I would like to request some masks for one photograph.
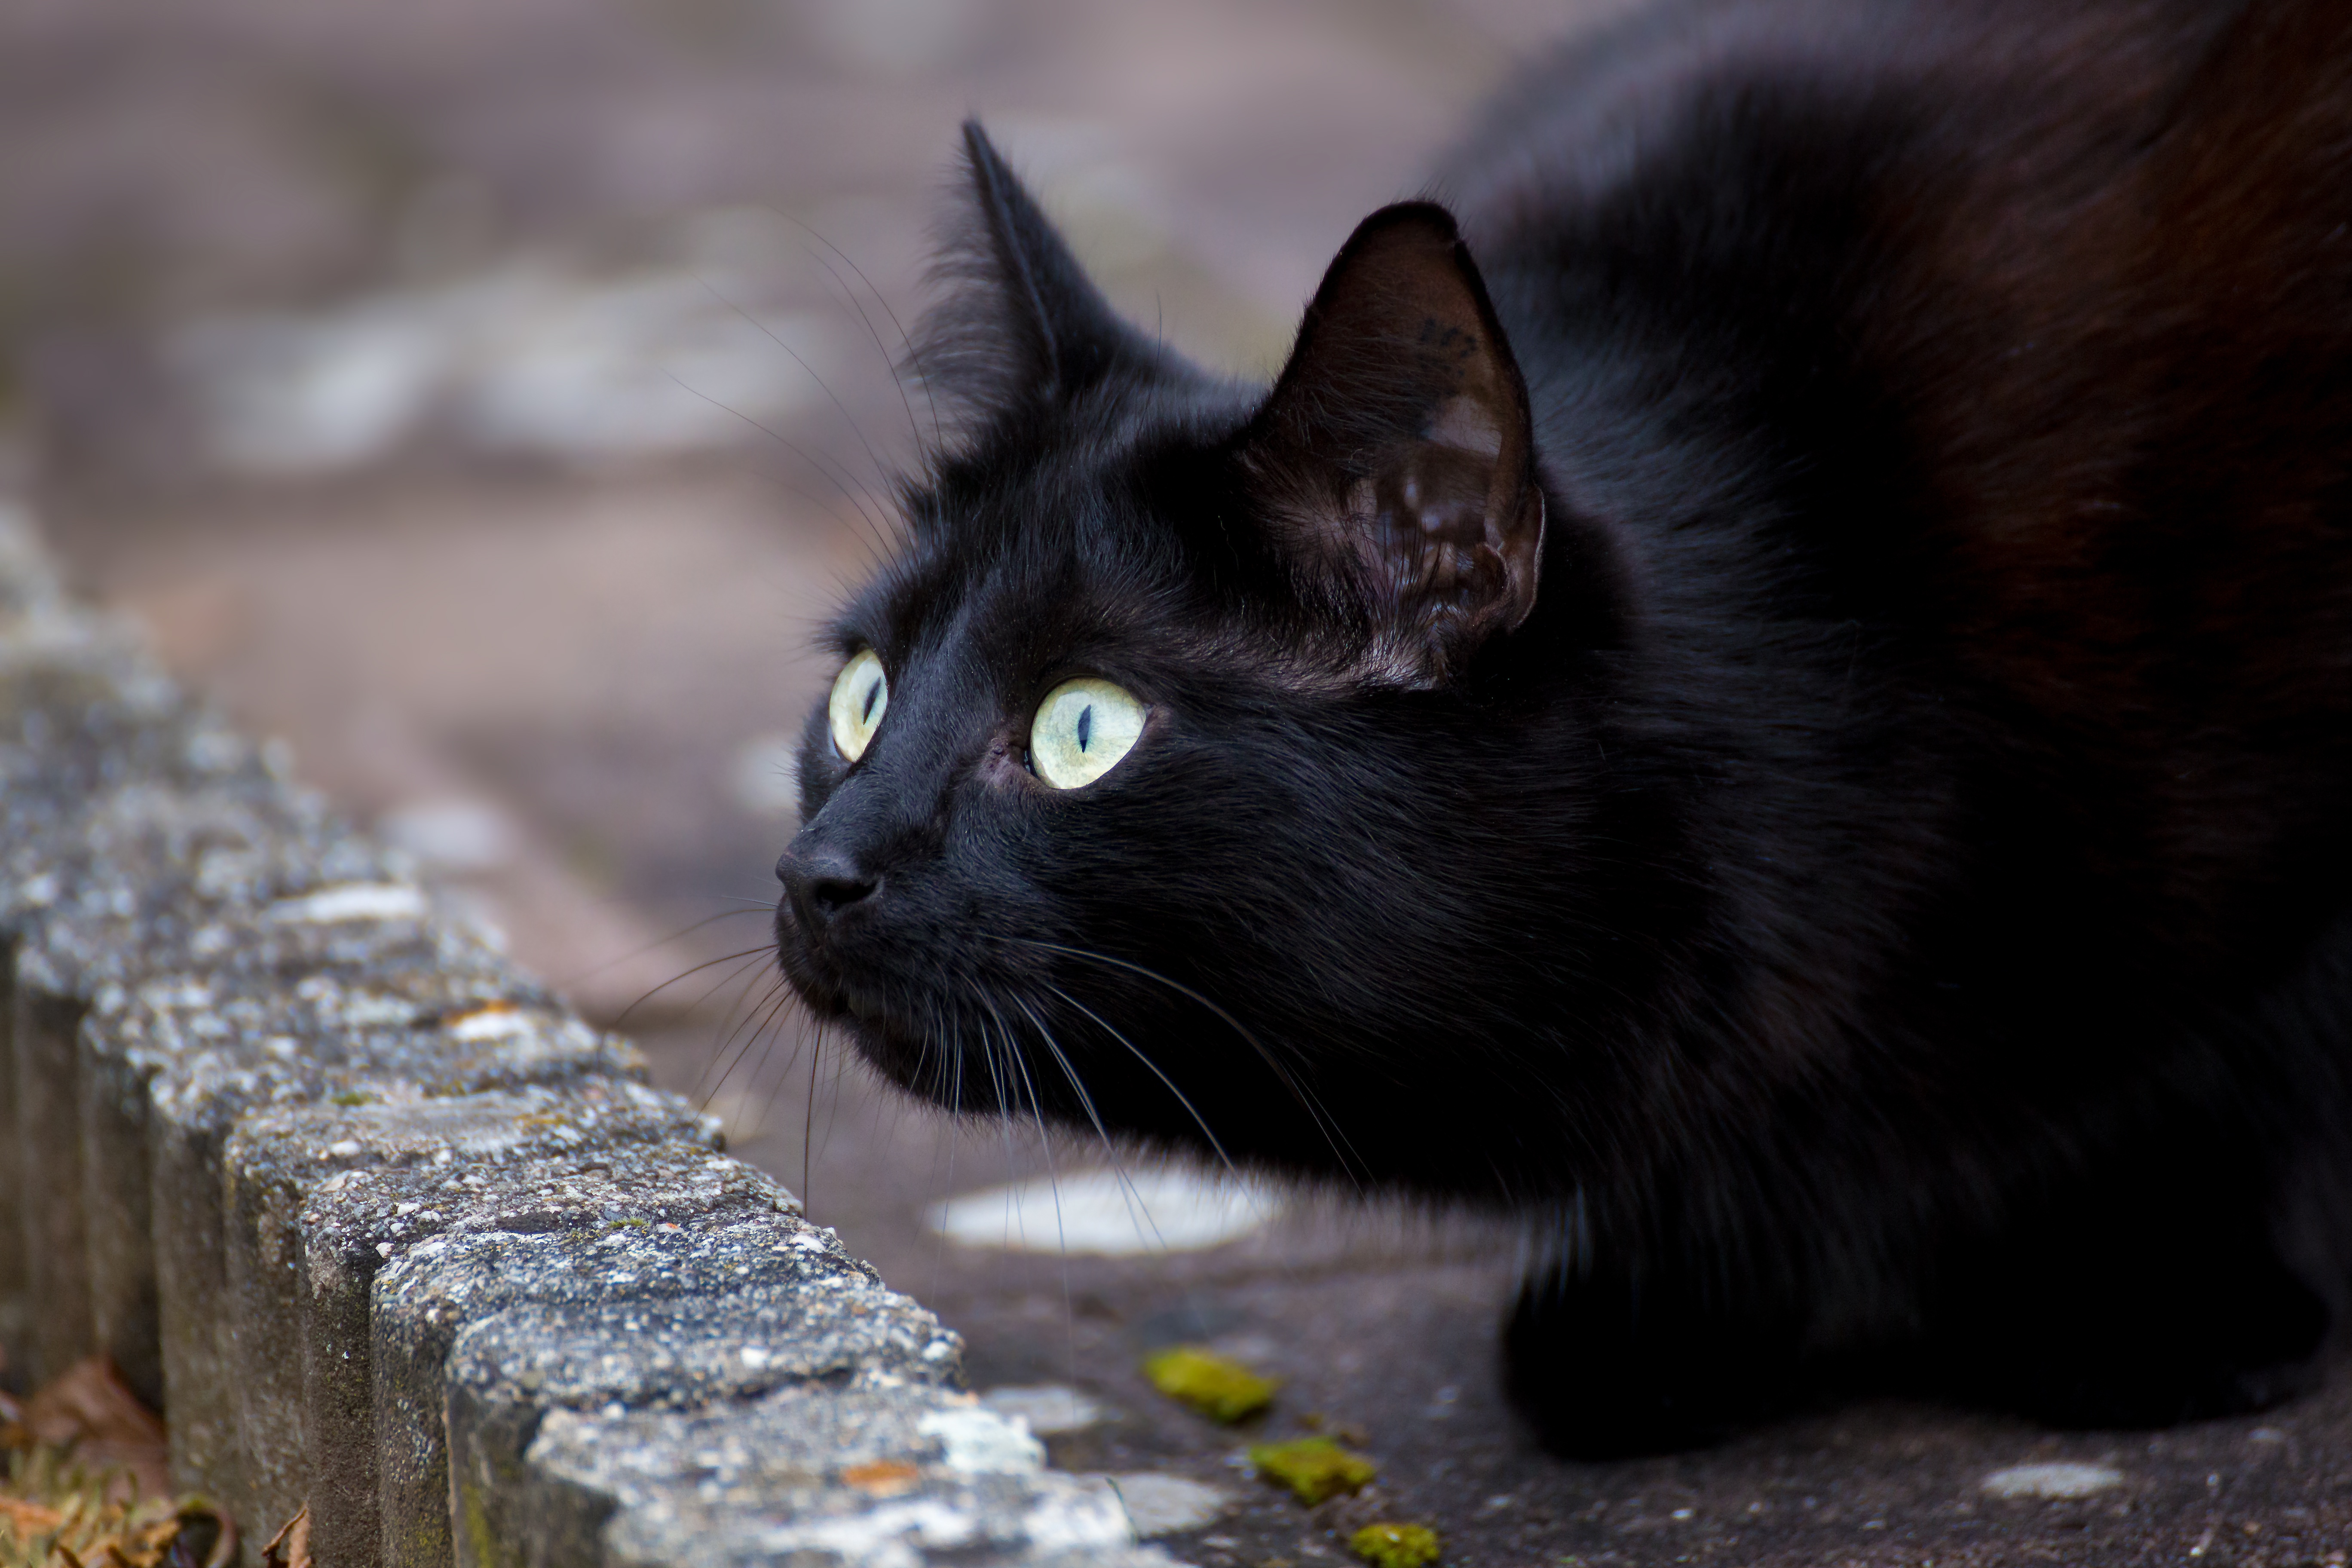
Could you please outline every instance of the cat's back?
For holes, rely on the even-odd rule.
[[[2051,837],[2089,859],[2165,868],[2148,898],[2260,928],[2253,912],[2315,868],[2331,878],[2352,862],[2336,804],[2352,784],[2352,7],[2335,0],[2247,4],[1687,0],[1644,9],[1527,75],[1444,172],[1528,373],[1553,481],[1618,530],[1648,583],[1678,585],[1711,528],[1748,531],[1736,616],[1849,629],[1821,643],[1843,671],[1857,647],[1883,652],[1879,692],[1927,742],[2009,773],[1978,791],[2042,802]]]

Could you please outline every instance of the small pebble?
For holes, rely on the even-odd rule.
[[[1231,1500],[1223,1490],[1181,1476],[1151,1472],[1110,1475],[1107,1479],[1119,1498],[1139,1539],[1199,1529],[1223,1514]]]
[[[980,1394],[982,1405],[1000,1415],[1024,1420],[1031,1433],[1040,1436],[1058,1436],[1085,1429],[1101,1422],[1109,1415],[1106,1407],[1077,1390],[1056,1384],[1000,1386]]]
[[[2122,1483],[2122,1473],[2108,1467],[2073,1462],[2053,1462],[2014,1467],[1993,1472],[1984,1479],[1981,1489],[1990,1495],[2007,1498],[2071,1499],[2091,1495]]]

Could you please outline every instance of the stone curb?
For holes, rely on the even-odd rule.
[[[807,1220],[781,1184],[725,1155],[715,1124],[651,1088],[632,1046],[590,1028],[483,942],[438,918],[405,868],[287,783],[285,766],[177,693],[127,630],[67,598],[23,509],[0,501],[0,1382],[19,1390],[99,1354],[168,1415],[174,1479],[228,1506],[253,1546],[306,1506],[320,1568],[516,1564],[1164,1565],[1103,1481],[1049,1472],[1027,1428],[960,1393],[961,1342]]]

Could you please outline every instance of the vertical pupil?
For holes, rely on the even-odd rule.
[[[1076,730],[1078,744],[1081,751],[1087,750],[1090,745],[1092,705],[1088,704],[1081,712],[1077,719]]]
[[[877,679],[869,686],[865,697],[861,711],[861,721],[870,721],[881,689],[881,682]]]

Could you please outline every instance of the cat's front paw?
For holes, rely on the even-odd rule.
[[[1504,1334],[1505,1386],[1515,1408],[1546,1450],[1565,1458],[1603,1460],[1682,1450],[1717,1442],[1799,1404],[1803,1391],[1791,1340],[1680,1307],[1659,1292],[1549,1273],[1526,1282]]]
[[[2260,1411],[2307,1391],[2317,1383],[2316,1359],[2332,1326],[2328,1304],[2274,1251],[2262,1210],[2230,1211],[2217,1204],[2201,1216],[2187,1202],[2154,1208],[2207,1222],[2182,1224],[2171,1237],[2148,1226],[2087,1223],[2026,1237],[1937,1313],[1937,1330],[1920,1348],[1934,1370],[1927,1386],[1960,1402],[2011,1411],[2052,1426],[2078,1428],[2145,1428]]]
[[[2263,1289],[2275,1281],[2247,1281],[2242,1300],[2229,1310],[2173,1314],[2154,1311],[2137,1321],[2120,1310],[2105,1323],[2089,1324],[2071,1317],[2055,1325],[2031,1321],[2007,1326],[1980,1337],[1952,1361],[1951,1391],[1964,1402],[2003,1408],[2050,1426],[2068,1428],[2140,1429],[2258,1412],[2310,1391],[2320,1382],[2317,1356],[2327,1318],[2316,1298],[2298,1286]]]

